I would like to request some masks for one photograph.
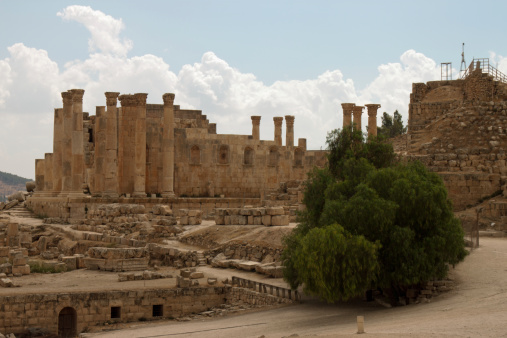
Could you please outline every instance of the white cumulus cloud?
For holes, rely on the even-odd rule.
[[[67,7],[56,14],[66,20],[72,20],[82,24],[91,32],[91,37],[88,42],[90,51],[92,52],[97,51],[101,53],[110,54],[121,56],[126,56],[128,51],[134,46],[131,41],[127,39],[120,39],[119,34],[125,27],[121,19],[116,19],[97,10],[94,10],[88,6],[73,5]]]

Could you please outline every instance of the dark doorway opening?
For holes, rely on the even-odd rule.
[[[153,309],[152,314],[153,317],[162,317],[163,315],[163,305],[153,305]]]
[[[58,321],[58,333],[59,337],[73,337],[77,336],[77,315],[75,309],[71,307],[65,307],[60,311]]]

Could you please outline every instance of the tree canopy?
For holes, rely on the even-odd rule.
[[[377,134],[383,136],[387,138],[392,138],[402,134],[406,133],[407,127],[403,125],[403,122],[401,114],[400,115],[397,109],[392,116],[385,112],[383,114],[382,119],[382,123],[381,127],[377,127]]]
[[[330,302],[347,299],[361,294],[371,288],[381,288],[389,293],[399,295],[409,286],[446,276],[449,264],[455,264],[464,259],[465,255],[463,232],[459,220],[455,217],[442,180],[435,174],[430,172],[419,162],[402,163],[396,160],[392,147],[380,138],[363,139],[362,133],[348,130],[335,130],[328,135],[329,163],[325,169],[314,169],[308,176],[303,201],[307,209],[299,214],[299,225],[285,240],[285,246],[282,256],[284,263],[284,278],[294,288],[303,285],[306,291]]]

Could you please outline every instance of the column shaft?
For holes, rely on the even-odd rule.
[[[117,104],[118,92],[105,92],[107,108],[106,115],[106,125],[105,140],[106,146],[105,169],[105,184],[103,197],[116,198],[119,196],[118,176],[119,176],[118,168],[118,121]]]
[[[133,197],[146,197],[146,104],[147,94],[141,93],[135,93],[135,97],[137,101],[137,108],[136,106],[137,117],[135,131],[135,169],[134,190]]]
[[[274,140],[277,146],[282,146],[282,129],[283,117],[273,117],[274,125]]]
[[[285,117],[286,125],[286,146],[289,147],[293,147],[294,145],[294,123],[295,117],[290,115],[286,115]]]
[[[44,192],[44,187],[45,183],[44,180],[44,176],[45,166],[44,159],[36,159],[35,162],[35,182],[36,186],[35,190],[37,194],[40,194]]]
[[[162,149],[163,155],[163,166],[162,189],[162,197],[175,197],[174,190],[174,102],[175,94],[167,93],[163,95],[164,108],[163,133]]]
[[[353,108],[356,105],[353,103],[342,103],[343,115],[343,129],[344,129],[351,126],[352,122],[351,119]]]
[[[69,92],[62,92],[63,104],[63,127],[61,147],[62,161],[62,187],[61,191],[64,196],[67,196],[70,191],[72,191],[72,130],[72,115],[73,105],[72,94]]]
[[[255,140],[260,140],[260,124],[261,116],[251,116],[252,124],[252,138]]]
[[[105,167],[106,145],[106,127],[107,121],[105,115],[105,106],[97,106],[96,109],[95,126],[95,130],[94,173],[94,186],[92,192],[92,196],[101,197],[105,189]]]
[[[57,195],[62,189],[62,149],[63,127],[63,109],[54,109],[54,125],[53,148],[53,155],[52,159],[53,171],[53,186],[52,191]]]
[[[353,109],[353,120],[354,128],[359,131],[363,130],[362,129],[361,117],[363,112],[364,106],[355,106]]]
[[[74,89],[70,90],[73,96],[73,107],[72,122],[73,126],[72,133],[72,192],[80,195],[83,194],[84,172],[84,162],[83,129],[83,100],[84,90],[80,89]]]
[[[45,154],[44,165],[44,190],[46,191],[47,195],[51,195],[51,194],[53,190],[53,154],[51,153],[47,153]]]
[[[366,107],[367,107],[368,119],[368,135],[371,136],[377,136],[377,110],[382,106],[379,104],[367,104]]]

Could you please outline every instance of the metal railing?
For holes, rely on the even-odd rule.
[[[503,83],[507,83],[507,76],[494,67],[489,63],[489,58],[474,58],[467,69],[465,70],[461,76],[461,79],[464,79],[478,69],[481,69],[481,73],[488,74],[493,77],[494,81],[499,81]]]
[[[266,293],[273,296],[280,298],[284,298],[299,302],[301,297],[297,290],[293,290],[268,284],[258,282],[234,276],[232,276],[232,286],[236,286],[253,290],[253,291],[261,293]]]

